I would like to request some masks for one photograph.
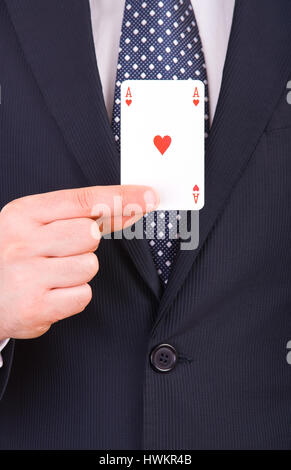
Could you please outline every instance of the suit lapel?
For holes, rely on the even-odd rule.
[[[91,27],[90,8],[87,0],[51,0],[43,2],[36,0],[5,0],[12,21],[25,56],[43,96],[48,109],[60,130],[71,153],[77,161],[89,185],[108,185],[120,183],[120,160],[106,110],[95,56],[95,52]],[[141,240],[123,240],[123,244],[130,254],[138,270],[157,298],[159,298],[160,283],[146,242]]]
[[[185,251],[179,253],[167,288],[161,300],[157,324],[183,284],[211,229],[221,214],[232,191],[245,169],[280,97],[286,88],[286,84],[291,72],[291,30],[290,26],[291,10],[291,2],[284,0],[277,2],[270,0],[237,0],[219,100],[211,131],[206,147],[206,158],[205,162],[206,172],[205,182],[206,186],[206,201],[204,209],[200,213],[200,237],[199,248],[193,252]]]

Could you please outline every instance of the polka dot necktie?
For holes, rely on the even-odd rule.
[[[114,103],[112,126],[117,146],[120,151],[120,86],[123,81],[129,79],[155,79],[159,80],[196,79],[204,81],[206,88],[206,122],[205,129],[207,138],[208,122],[208,106],[207,77],[203,51],[195,16],[190,0],[172,0],[156,1],[126,0],[121,33]],[[151,235],[147,237],[157,271],[163,284],[167,285],[172,266],[180,246],[178,230],[180,216],[176,212],[155,211],[144,217],[144,232],[148,234],[148,226],[151,230]],[[163,230],[158,229],[161,220],[163,224]]]

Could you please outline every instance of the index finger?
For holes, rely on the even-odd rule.
[[[34,220],[42,224],[50,223],[56,220],[78,218],[82,217],[97,218],[102,216],[109,217],[122,216],[127,207],[134,205],[136,213],[144,214],[157,208],[159,201],[159,197],[156,191],[152,188],[148,186],[124,185],[117,185],[113,186],[97,186],[64,190],[23,197],[20,201],[21,209]]]

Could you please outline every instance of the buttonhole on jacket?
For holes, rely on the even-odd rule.
[[[179,354],[178,361],[178,362],[182,363],[186,363],[189,364],[193,362],[193,359]]]

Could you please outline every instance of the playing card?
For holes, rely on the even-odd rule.
[[[198,80],[126,80],[121,87],[121,184],[136,184],[153,186],[159,192],[160,198],[159,210],[200,210],[204,205],[204,118],[205,106],[204,99],[205,87],[203,82]]]

